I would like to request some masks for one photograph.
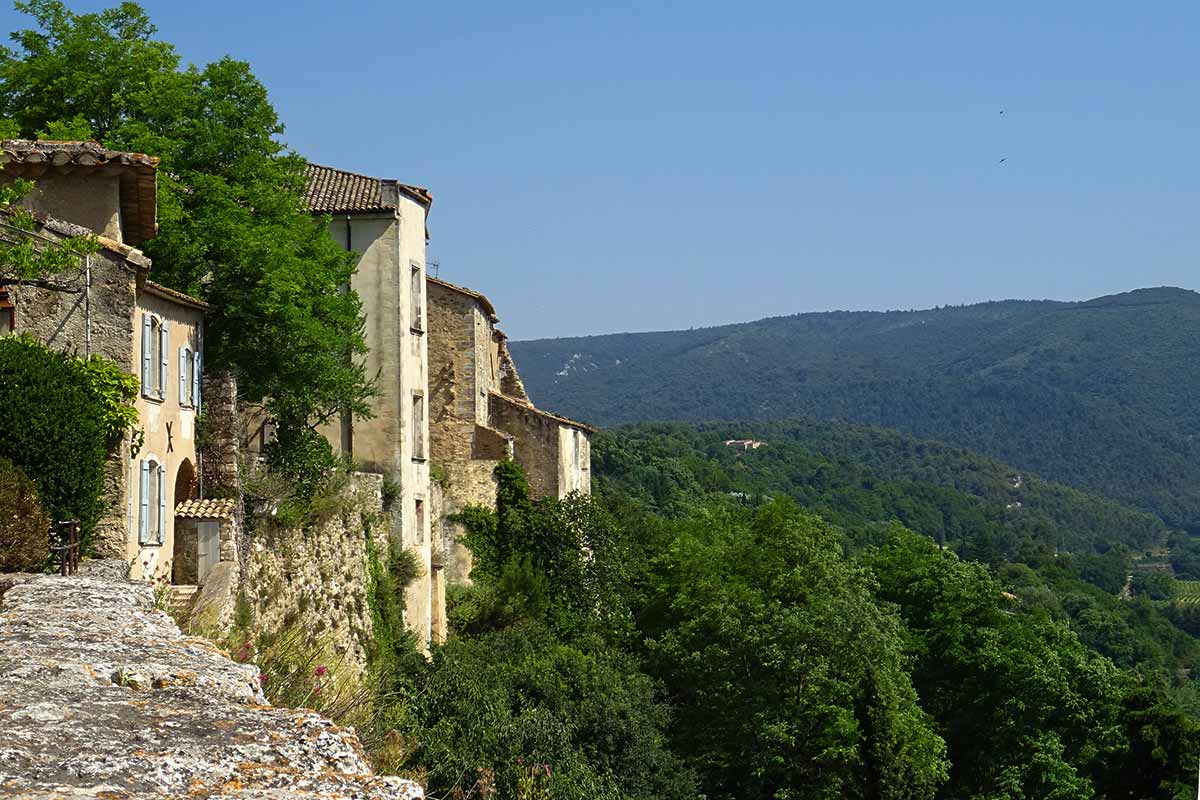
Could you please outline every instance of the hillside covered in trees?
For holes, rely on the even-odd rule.
[[[1123,544],[1087,535],[1089,524],[1118,537],[1127,524],[1156,538],[1162,523],[1111,503],[1089,522],[1091,497],[1027,477],[1031,524],[1004,517],[1005,506],[982,487],[1009,474],[1004,465],[937,447],[926,461],[884,451],[872,467],[855,459],[859,431],[808,436],[803,425],[776,427],[766,447],[738,452],[722,442],[729,430],[650,424],[600,434],[595,441],[595,496],[532,501],[517,467],[501,464],[498,509],[473,509],[463,518],[476,559],[473,586],[457,589],[449,609],[452,639],[388,680],[404,714],[388,721],[415,745],[395,766],[424,776],[432,793],[499,789],[498,796],[574,798],[1011,798],[1188,798],[1200,744],[1194,671],[1200,664],[1200,642],[1173,624],[1153,581],[1135,581],[1132,596],[1120,596],[1133,553]],[[1055,552],[1041,537],[1052,534],[1079,544],[1079,553]],[[954,475],[978,470],[978,489],[953,487]],[[824,442],[828,457],[790,434]]]
[[[511,347],[532,397],[545,406],[601,425],[653,420],[766,420],[802,416],[880,425],[968,447],[1052,479],[1098,492],[1157,514],[1173,526],[1200,529],[1200,408],[1194,400],[1200,381],[1200,293],[1171,288],[1141,290],[1079,303],[1009,301],[918,311],[813,313],[707,329],[516,342]]]

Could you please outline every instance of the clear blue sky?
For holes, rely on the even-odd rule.
[[[442,277],[488,293],[514,338],[701,326],[811,310],[909,308],[1014,297],[1077,299],[1152,285],[1200,286],[1200,222],[1196,219],[1200,181],[1200,6],[1193,2],[861,3],[464,3],[146,1],[162,37],[177,44],[185,60],[202,63],[228,53],[251,62],[287,124],[287,143],[315,161],[432,187],[430,258],[440,261]],[[116,3],[71,2],[80,11]],[[6,31],[18,18],[5,11]]]

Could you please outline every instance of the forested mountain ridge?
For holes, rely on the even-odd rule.
[[[602,424],[650,420],[760,420],[804,416],[881,425],[971,448],[1046,477],[1092,490],[1154,512],[1172,525],[1200,530],[1200,404],[1195,401],[1200,383],[1200,294],[1175,287],[1139,290],[1082,302],[1006,301],[919,311],[813,313],[699,330],[513,342],[511,348],[531,395],[546,407]]]

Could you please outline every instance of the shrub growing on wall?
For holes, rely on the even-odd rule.
[[[54,520],[79,519],[86,548],[96,523],[104,511],[104,471],[106,458],[137,418],[129,403],[136,395],[137,379],[122,372],[116,365],[95,355],[88,360],[55,351],[29,336],[0,337],[0,457],[8,458],[32,479],[47,511]]]
[[[48,558],[48,532],[50,520],[42,505],[33,481],[9,460],[0,457],[0,572],[35,571],[41,568]]]

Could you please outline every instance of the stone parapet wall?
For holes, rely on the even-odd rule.
[[[205,639],[185,637],[163,611],[156,611],[150,587],[113,578],[24,576],[0,598],[0,795],[27,798],[172,798],[187,797],[406,800],[424,797],[420,786],[402,778],[373,775],[355,733],[310,711],[268,707],[260,689],[257,666],[235,663]]]

